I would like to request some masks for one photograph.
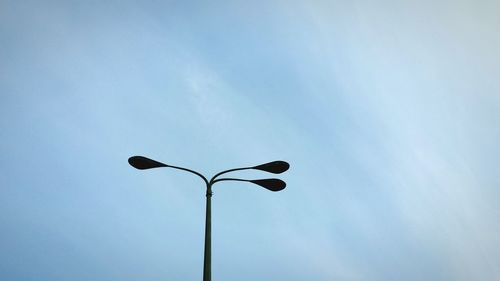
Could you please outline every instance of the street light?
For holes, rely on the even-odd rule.
[[[276,174],[282,173],[288,170],[290,165],[284,161],[275,161],[251,167],[237,168],[227,170],[217,173],[209,180],[201,174],[195,171],[186,168],[169,165],[141,156],[133,156],[128,159],[129,164],[135,168],[142,170],[154,168],[168,167],[185,171],[192,173],[202,178],[206,185],[206,211],[205,234],[203,281],[211,281],[211,208],[212,186],[216,183],[222,181],[236,181],[249,182],[260,186],[274,192],[282,190],[286,187],[286,183],[284,181],[275,178],[251,180],[235,178],[219,178],[220,175],[235,171],[254,169]]]

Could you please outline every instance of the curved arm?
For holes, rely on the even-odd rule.
[[[206,177],[205,177],[201,174],[195,171],[185,168],[169,165],[167,165],[168,168],[172,168],[181,170],[189,172],[194,174],[198,176],[203,179],[207,186],[209,185],[209,183]]]
[[[251,182],[251,180],[242,179],[234,178],[222,178],[220,179],[212,179],[211,182],[212,185],[216,183],[216,182],[225,181],[238,181],[247,182]]]
[[[214,184],[216,182],[221,180],[216,180],[217,177],[223,174],[235,171],[251,169],[253,169],[253,167],[246,167],[242,168],[235,168],[223,171],[218,173],[211,178],[210,183],[210,184]],[[238,180],[240,179],[231,179],[227,178],[229,179],[223,179],[226,180]],[[246,180],[239,180],[241,181],[245,181]]]

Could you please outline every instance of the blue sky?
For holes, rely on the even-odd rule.
[[[138,171],[127,165],[128,156],[145,155],[170,164],[192,168],[209,176],[221,170],[282,159],[291,163],[291,169],[281,177],[289,184],[283,192],[274,193],[243,183],[222,183],[213,189],[213,280],[496,280],[500,274],[500,148],[500,65],[499,4],[493,1],[289,1],[0,1],[0,270],[1,280],[200,280],[202,275],[205,198],[202,182],[193,176],[169,169]],[[258,172],[241,172],[234,175],[249,178],[267,177]]]

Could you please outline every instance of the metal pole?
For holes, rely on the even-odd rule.
[[[204,260],[203,281],[211,281],[211,199],[212,195],[211,184],[207,182],[206,203],[206,214],[205,235],[205,239]]]

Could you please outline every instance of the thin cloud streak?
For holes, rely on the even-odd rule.
[[[2,150],[0,184],[0,220],[6,228],[0,236],[0,247],[7,249],[0,257],[0,280],[50,279],[141,280],[171,279],[196,280],[201,276],[204,208],[203,187],[191,176],[166,169],[138,173],[125,162],[130,155],[140,154],[210,174],[232,166],[254,165],[279,159],[290,161],[291,169],[282,176],[289,186],[279,194],[243,184],[220,184],[214,194],[214,279],[333,280],[491,280],[500,274],[495,262],[500,259],[498,191],[499,88],[498,23],[495,3],[420,3],[293,1],[242,3],[112,3],[55,3],[50,4],[7,2],[0,18],[3,42],[0,71]],[[248,178],[265,177],[258,172],[236,174]]]

